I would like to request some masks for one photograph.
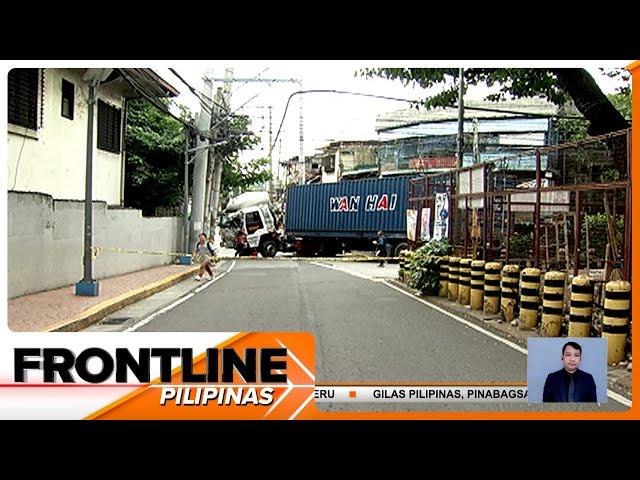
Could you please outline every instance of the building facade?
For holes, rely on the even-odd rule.
[[[56,199],[83,200],[85,195],[85,185],[88,111],[88,84],[82,79],[88,69],[21,69],[10,70],[8,77],[8,190],[49,194]],[[141,96],[137,88],[147,90],[153,96],[175,96],[177,91],[148,69],[113,69],[109,77],[96,88],[96,102],[94,106],[93,199],[112,205],[123,205],[125,167],[124,134],[126,98]],[[124,75],[138,86],[134,89]]]

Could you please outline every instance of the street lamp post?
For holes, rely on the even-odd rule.
[[[95,89],[100,82],[106,80],[111,73],[112,69],[87,69],[83,78],[89,85],[88,106],[87,136],[86,157],[85,198],[83,265],[83,279],[75,285],[75,294],[82,296],[99,296],[99,282],[93,278],[92,259],[92,177],[93,150],[94,144],[93,131],[93,127],[95,96]]]

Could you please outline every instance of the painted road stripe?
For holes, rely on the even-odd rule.
[[[399,288],[385,281],[384,284],[440,312],[449,316],[457,321],[466,325],[473,329],[490,337],[526,355],[528,354],[527,350],[516,344],[494,334],[468,321],[433,304]],[[628,407],[631,407],[631,400],[607,388],[607,393],[608,397]]]
[[[325,264],[317,262],[310,262],[310,264],[337,271],[339,271],[356,277],[374,282],[379,283],[383,282],[385,280],[382,278],[376,278],[363,274],[355,272],[349,272],[342,269],[337,266]]]
[[[158,311],[134,325],[123,331],[126,332],[130,332],[134,331],[143,326],[149,323],[157,316],[165,312],[170,310],[176,306],[184,302],[189,299],[196,294],[192,292],[174,302]]]
[[[312,264],[334,270],[340,271],[347,274],[372,281],[382,283],[395,290],[438,311],[475,330],[498,341],[527,356],[528,353],[526,349],[489,331],[486,330],[438,306],[416,296],[384,280],[371,278],[357,273],[350,272],[327,265],[314,262]],[[615,401],[624,405],[631,408],[631,400],[607,388],[607,396]]]
[[[178,305],[193,297],[197,293],[203,290],[230,272],[235,266],[236,262],[234,261],[226,271],[208,282],[206,284],[199,287],[193,292],[187,294],[169,305],[154,313],[132,326],[123,331],[126,332],[130,332],[135,331],[151,322],[155,317],[172,309]]]

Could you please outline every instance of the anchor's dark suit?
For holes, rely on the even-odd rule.
[[[543,402],[568,402],[569,373],[562,369],[548,375],[544,387]],[[592,375],[579,369],[573,374],[574,384],[575,402],[597,402],[596,388],[594,380]]]

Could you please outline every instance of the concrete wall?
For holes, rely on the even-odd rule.
[[[38,129],[34,131],[8,123],[8,190],[46,193],[56,198],[84,200],[87,132],[88,88],[81,79],[86,69],[44,69],[44,95],[39,95]],[[94,107],[93,198],[111,205],[122,205],[121,179],[124,154],[124,138],[122,138],[121,154],[115,154],[97,148],[97,101]],[[117,82],[97,87],[96,96],[112,106],[123,109],[122,85]],[[62,93],[62,78],[74,84],[74,119],[70,120],[61,115]],[[42,109],[42,126],[39,120]],[[121,117],[124,121],[124,110]]]
[[[83,243],[84,203],[80,201],[54,200],[51,196],[38,193],[8,192],[8,294],[9,298],[75,284],[83,277]],[[178,252],[180,248],[181,219],[175,217],[159,218],[143,218],[139,210],[107,209],[105,202],[94,202],[93,209],[94,226],[93,246],[173,252]],[[102,252],[94,262],[94,277],[98,279],[161,265],[172,263],[176,257],[153,255],[114,253]]]

